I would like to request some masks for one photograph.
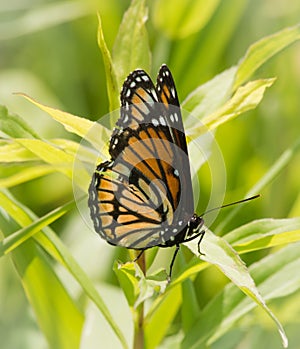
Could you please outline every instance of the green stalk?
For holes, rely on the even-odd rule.
[[[135,312],[134,323],[134,332],[135,330],[134,337],[134,343],[133,348],[136,349],[143,349],[144,347],[144,303],[141,303],[137,308]],[[145,252],[144,252],[137,261],[138,264],[142,271],[143,271],[144,275],[146,275],[146,269]]]

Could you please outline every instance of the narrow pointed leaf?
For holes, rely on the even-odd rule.
[[[60,349],[79,349],[81,332],[83,324],[83,316],[76,303],[70,296],[53,270],[53,266],[49,261],[49,257],[31,238],[10,254],[11,257],[21,280],[23,287],[35,313],[37,321],[49,343],[49,347]],[[31,220],[27,215],[9,196],[0,191],[0,199],[1,207],[16,220],[20,224],[27,224]],[[7,240],[10,234],[4,228],[3,231]]]
[[[193,328],[185,337],[181,347],[184,348],[192,348],[196,349],[206,348],[211,345],[232,327],[236,325],[237,320],[248,313],[255,307],[255,303],[249,298],[244,296],[233,284],[228,284],[221,293],[216,296],[203,310]],[[268,256],[251,266],[250,270],[263,297],[268,300],[289,295],[300,289],[300,275],[298,272],[300,266],[299,247],[299,242],[288,246],[273,254]],[[287,346],[287,341],[285,338],[283,346]]]
[[[34,238],[39,245],[43,247],[45,251],[66,268],[78,282],[89,298],[93,301],[105,318],[118,338],[124,349],[128,348],[125,338],[113,319],[105,304],[94,286],[92,282],[78,264],[65,246],[53,231],[49,227],[45,227],[42,232],[35,234]],[[9,194],[0,192],[0,206],[4,208],[9,215],[18,222],[21,226],[25,226],[31,224],[33,219],[37,221],[37,217],[26,208],[26,209]],[[21,246],[15,251],[17,251],[23,246]],[[30,238],[29,241],[33,241]]]
[[[54,172],[56,170],[52,167],[47,165],[40,165],[38,166],[30,167],[18,170],[16,173],[10,176],[6,176],[5,178],[0,178],[0,187],[3,188],[7,188],[15,186],[29,181],[49,174]]]
[[[256,303],[261,307],[262,307],[275,323],[282,339],[283,346],[287,347],[287,338],[282,326],[278,320],[268,307],[258,291],[256,286],[249,272],[244,263],[232,247],[223,239],[215,235],[207,230],[205,237],[201,246],[201,250],[203,246],[204,255],[201,256],[202,259],[216,266],[237,286]],[[199,255],[197,242],[193,242],[185,244],[195,255]]]
[[[46,142],[41,140],[33,139],[18,139],[17,141],[24,147],[29,150],[36,155],[41,159],[47,163],[52,165],[55,169],[64,174],[68,177],[72,178],[73,157],[57,147],[53,146],[50,142]]]
[[[103,59],[105,69],[107,86],[107,90],[109,102],[110,110],[111,111],[119,109],[120,105],[119,100],[119,90],[120,90],[117,79],[116,75],[115,68],[112,61],[111,55],[107,47],[104,36],[100,14],[98,14],[98,45],[101,51]]]
[[[296,41],[300,39],[300,24],[293,27],[287,28],[276,33],[266,37],[262,39],[250,46],[244,57],[239,65],[235,81],[234,88],[235,89],[249,79],[254,72],[263,64],[267,61],[273,56],[289,45]]]
[[[234,247],[237,252],[242,253],[280,245],[298,241],[300,240],[300,218],[291,218],[289,219],[264,219],[253,221],[234,230],[227,234],[225,238]]]
[[[39,137],[33,129],[21,118],[18,115],[9,113],[6,107],[0,105],[0,128],[4,133],[13,138],[26,138],[28,137],[39,138]]]
[[[83,137],[89,142],[96,147],[100,146],[99,145],[99,140],[101,141],[102,138],[107,139],[107,135],[109,131],[103,126],[97,123],[91,121],[85,118],[81,117],[62,111],[58,109],[47,106],[22,93],[17,94],[22,96],[48,114],[55,120],[64,126],[67,131],[75,134],[81,137]]]
[[[25,227],[10,235],[0,242],[0,257],[3,255],[8,253],[15,249],[35,234],[58,219],[70,210],[75,207],[75,203],[76,202],[72,201],[63,206],[56,209],[35,221],[28,226]]]
[[[232,87],[236,73],[237,67],[233,67],[227,70],[226,70],[209,81],[195,89],[194,91],[190,93],[182,103],[182,109],[185,110],[193,116],[196,120],[200,120],[206,115],[208,115],[216,111],[226,100],[230,96],[232,91]],[[189,124],[189,117],[185,121],[186,127],[195,127]]]
[[[121,87],[127,75],[132,71],[138,68],[141,68],[147,71],[150,71],[150,51],[147,32],[145,26],[148,16],[148,12],[145,4],[145,0],[132,0],[130,6],[124,15],[114,44],[112,57],[118,83]]]
[[[4,140],[0,142],[0,162],[3,163],[21,162],[28,161],[39,160],[39,157],[38,157],[15,140],[10,140],[4,141]],[[7,154],[11,154],[8,158]]]
[[[265,90],[269,87],[274,83],[275,79],[263,79],[249,82],[244,86],[240,87],[229,101],[225,103],[222,107],[210,115],[207,116],[202,119],[203,124],[210,130],[214,129],[226,122],[233,119],[239,115],[254,108],[259,104],[263,97]],[[193,134],[198,134],[198,136],[202,129],[203,133],[203,127],[202,125],[198,128],[194,128]]]

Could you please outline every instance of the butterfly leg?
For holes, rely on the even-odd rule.
[[[145,250],[146,249],[141,249],[143,250],[140,250],[139,254],[137,256],[133,261],[133,262],[137,262],[137,260],[141,257]]]
[[[200,247],[200,245],[205,234],[205,231],[203,230],[199,232],[195,235],[189,238],[184,240],[183,242],[188,242],[193,240],[197,238],[198,237],[199,237],[198,246],[198,253],[201,255],[205,255],[205,253],[201,252]]]
[[[198,251],[200,255],[205,255],[205,253],[201,252],[200,247],[200,245],[205,234],[205,231],[203,230],[199,233],[198,237],[199,235],[198,246]]]
[[[169,274],[167,279],[168,283],[170,282],[172,273],[173,266],[177,255],[179,251],[180,245],[178,244],[177,243],[176,248],[171,261],[170,266]]]

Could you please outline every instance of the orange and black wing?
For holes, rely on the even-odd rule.
[[[112,134],[109,149],[111,160],[100,164],[96,170],[89,188],[89,205],[95,229],[99,234],[111,244],[138,249],[143,249],[158,245],[162,246],[175,244],[178,236],[185,233],[187,223],[193,212],[193,200],[187,148],[177,94],[171,73],[166,66],[162,66],[158,75],[156,88],[150,78],[143,70],[137,70],[130,74],[124,84],[121,94],[121,115]]]

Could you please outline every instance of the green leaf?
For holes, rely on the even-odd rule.
[[[183,343],[182,348],[205,348],[213,343],[231,327],[236,325],[237,320],[243,316],[248,314],[255,306],[254,302],[244,296],[233,284],[228,284],[220,294],[216,297],[205,307],[200,315],[198,320],[194,327],[186,336]],[[250,267],[251,274],[255,280],[263,297],[268,300],[286,296],[300,289],[300,275],[298,272],[300,266],[299,249],[299,242],[283,248],[279,251],[270,255],[256,263]]]
[[[0,129],[9,136],[13,138],[26,138],[28,137],[39,138],[39,137],[31,127],[21,118],[17,115],[8,113],[8,111],[6,107],[0,105]]]
[[[78,264],[74,258],[69,251],[62,242],[52,230],[48,228],[44,229],[44,234],[38,234],[34,237],[44,249],[67,269],[84,290],[86,295],[92,300],[99,310],[109,325],[120,341],[121,345],[125,349],[129,348],[123,334],[112,317],[110,312],[103,300],[99,294],[91,280]]]
[[[39,160],[39,158],[31,152],[23,147],[23,146],[16,141],[18,140],[1,140],[0,143],[0,162],[3,163],[8,163],[19,162],[28,161]],[[8,158],[7,154],[11,154]]]
[[[98,37],[97,35],[98,41],[98,45],[101,51],[103,59],[105,70],[106,76],[107,90],[109,102],[110,111],[112,111],[120,108],[119,95],[120,87],[118,84],[117,76],[116,75],[115,68],[112,61],[111,55],[107,47],[104,37],[101,20],[100,14],[98,14]]]
[[[38,322],[49,343],[49,347],[60,349],[70,349],[79,348],[81,332],[83,324],[83,316],[76,303],[72,299],[53,270],[53,266],[49,261],[48,255],[42,250],[37,245],[31,238],[20,246],[10,254],[18,273],[27,296],[35,313]],[[1,207],[21,224],[28,224],[30,219],[22,209],[6,194],[0,192],[0,197]],[[9,238],[9,233],[4,228],[3,233]]]
[[[122,289],[126,297],[128,303],[130,307],[134,307],[136,301],[140,291],[139,286],[139,282],[138,278],[143,277],[143,274],[139,267],[137,263],[131,262],[126,263],[122,264],[116,261],[114,265],[113,269],[118,279]]]
[[[282,339],[283,346],[287,348],[287,338],[282,326],[278,320],[268,307],[258,291],[256,286],[249,272],[244,263],[232,247],[223,239],[215,235],[208,230],[207,230],[203,241],[201,245],[201,249],[204,255],[201,255],[201,259],[211,264],[216,266],[242,291],[263,309],[271,318],[276,324],[280,335]],[[195,255],[199,255],[198,250],[198,243],[193,241],[185,244]],[[185,338],[189,348],[193,347],[191,338]],[[193,334],[193,340],[195,340],[195,336]]]
[[[240,87],[229,101],[228,101],[220,108],[213,113],[203,118],[202,121],[205,126],[201,125],[192,129],[189,134],[192,136],[198,136],[202,133],[208,130],[212,130],[224,123],[235,118],[240,114],[255,108],[259,104],[263,97],[265,90],[269,87],[274,83],[275,79],[263,79],[261,80],[251,81],[244,86]]]
[[[154,22],[158,29],[160,31],[170,38],[184,38],[202,29],[210,19],[214,13],[220,1],[221,0],[213,0],[209,1],[201,0],[181,0],[165,1],[157,0],[155,3],[154,13],[156,14],[154,17]],[[172,13],[172,16],[165,15]]]
[[[200,309],[197,298],[195,287],[191,279],[187,279],[182,282],[182,304],[181,308],[182,324],[183,330],[185,333],[188,332],[193,325],[197,318],[200,311]]]
[[[73,208],[74,208],[76,202],[72,201],[50,212],[44,216],[36,220],[28,226],[27,226],[12,234],[5,238],[0,243],[0,257],[10,252],[18,247],[27,240],[35,234],[45,227],[49,225],[58,219]],[[13,211],[7,207],[7,212],[13,216]]]
[[[164,293],[167,285],[166,274],[164,270],[156,272],[157,273],[146,278],[138,264],[134,262],[130,262],[123,264],[115,261],[114,270],[118,279],[122,289],[125,294],[128,303],[130,307],[137,309],[138,306],[143,303],[148,299],[152,297],[156,293]]]
[[[47,113],[55,120],[64,126],[67,131],[75,134],[81,137],[83,137],[93,145],[98,146],[99,144],[99,139],[106,136],[108,131],[106,128],[99,124],[91,121],[87,119],[77,116],[71,114],[42,104],[38,102],[32,98],[24,94],[18,94],[25,98],[32,103]]]
[[[16,141],[24,147],[29,150],[41,159],[47,163],[52,165],[56,170],[66,175],[67,177],[72,178],[73,157],[57,147],[56,147],[49,142],[44,141],[35,139],[19,139]]]
[[[243,83],[263,64],[273,56],[289,45],[300,39],[300,24],[296,25],[296,26],[282,30],[276,33],[266,37],[262,39],[250,46],[240,64],[237,73],[235,81],[234,88],[235,89]]]
[[[187,111],[189,113],[195,118],[199,120],[203,118],[203,116],[208,115],[212,113],[218,108],[228,99],[231,94],[234,80],[237,68],[233,67],[229,69],[216,76],[211,80],[197,88],[186,97],[182,104],[182,109]],[[195,127],[189,124],[189,117],[185,121],[186,127]]]
[[[103,315],[121,342],[123,348],[128,348],[126,341],[122,333],[114,321],[109,311],[92,282],[78,264],[68,250],[54,232],[50,228],[45,227],[42,232],[36,234],[34,237],[38,244],[44,248],[47,253],[64,266],[73,276],[78,282],[89,298],[92,300]],[[12,196],[5,193],[0,193],[0,206],[4,208],[9,215],[18,222],[21,226],[25,226],[31,224],[33,219],[37,220],[34,214],[27,209],[23,208],[21,204],[16,201]],[[29,239],[26,243],[33,240]],[[22,246],[15,250],[18,251]],[[60,309],[64,309],[62,305]]]
[[[145,26],[148,16],[148,11],[145,5],[145,0],[132,0],[130,6],[124,15],[114,45],[112,53],[112,58],[119,86],[122,86],[125,79],[130,72],[138,68],[141,68],[147,71],[150,71],[150,60],[151,58],[147,32]]]
[[[282,245],[300,240],[300,218],[291,218],[289,219],[264,219],[253,221],[234,230],[227,234],[225,238],[230,244],[234,246],[235,250],[240,253],[243,253],[251,251],[258,250],[275,246]]]
[[[181,304],[182,300],[181,285],[177,284],[176,286],[170,288],[170,284],[166,289],[166,293],[158,297],[152,305],[150,310],[146,316],[145,321],[145,349],[153,349],[157,348],[160,343],[166,335],[172,321],[176,315]],[[155,336],[152,334],[155,333]]]
[[[7,188],[15,186],[20,184],[46,175],[54,172],[56,170],[51,167],[52,166],[44,165],[37,165],[18,170],[16,173],[10,176],[6,176],[5,178],[0,178],[0,187],[3,188]]]

